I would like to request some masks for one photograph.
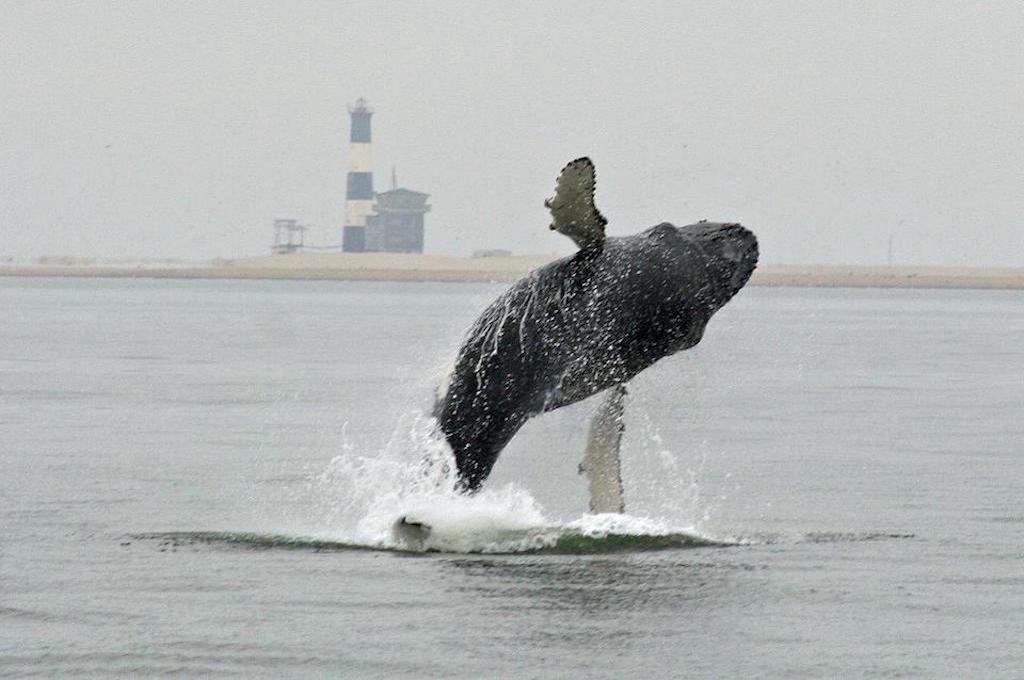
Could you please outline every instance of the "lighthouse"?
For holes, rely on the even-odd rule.
[[[342,249],[346,252],[364,252],[366,248],[366,236],[367,216],[371,213],[374,201],[371,135],[371,119],[373,111],[362,97],[349,107],[351,121],[349,156],[349,170],[347,175],[345,217],[342,239]]]

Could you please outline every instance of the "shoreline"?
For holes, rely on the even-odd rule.
[[[551,256],[523,256],[478,258],[409,254],[294,253],[197,264],[168,265],[161,263],[119,264],[115,265],[63,264],[0,265],[0,277],[141,278],[166,279],[250,279],[452,282],[512,282],[555,258]],[[760,286],[809,287],[1018,289],[1024,289],[1024,268],[1000,268],[812,265],[762,265],[754,272],[749,285]]]

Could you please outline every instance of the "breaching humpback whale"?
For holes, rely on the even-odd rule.
[[[569,162],[558,176],[555,195],[544,203],[552,215],[551,228],[573,239],[580,248],[574,255],[552,262],[515,283],[482,313],[467,333],[446,388],[435,404],[434,416],[454,455],[460,488],[472,493],[485,481],[503,448],[530,417],[580,401],[609,388],[617,388],[609,399],[621,429],[621,400],[625,383],[659,359],[698,344],[710,318],[746,284],[758,261],[756,236],[738,224],[701,222],[678,228],[665,222],[629,237],[605,237],[606,220],[594,204],[595,174],[593,163],[586,157]],[[605,484],[604,494],[614,503],[615,489]]]

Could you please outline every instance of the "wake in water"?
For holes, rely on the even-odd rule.
[[[436,432],[433,420],[411,411],[401,418],[389,441],[372,455],[363,455],[344,431],[341,452],[321,470],[307,475],[304,486],[283,504],[294,520],[282,527],[280,497],[276,500],[274,516],[261,519],[259,529],[247,531],[177,531],[131,535],[132,539],[159,540],[162,550],[197,544],[244,548],[330,551],[375,550],[424,553],[487,554],[600,554],[720,546],[847,542],[913,538],[910,534],[875,532],[859,534],[829,532],[795,535],[758,534],[737,538],[714,537],[700,528],[715,506],[701,497],[700,478],[707,453],[700,456],[698,468],[682,469],[676,456],[665,447],[653,423],[642,408],[632,410],[643,415],[633,430],[639,445],[633,464],[626,464],[627,498],[636,498],[631,507],[662,517],[679,516],[680,510],[698,521],[693,527],[671,520],[627,514],[583,514],[570,520],[552,518],[528,490],[515,484],[488,487],[471,496],[456,491],[455,469],[449,449]],[[420,536],[395,530],[402,517],[431,527]]]

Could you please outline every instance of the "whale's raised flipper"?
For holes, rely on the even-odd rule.
[[[621,476],[620,446],[624,428],[623,412],[626,389],[624,384],[619,384],[606,391],[591,423],[584,458],[579,467],[579,473],[587,475],[590,495],[590,512],[595,513],[623,513],[625,509]]]
[[[605,240],[605,227],[607,220],[596,207],[594,201],[594,194],[596,183],[594,165],[589,158],[583,157],[572,161],[563,168],[558,177],[554,197],[545,200],[545,207],[549,208],[553,219],[549,229],[558,231],[574,240],[581,249],[599,246]]]

